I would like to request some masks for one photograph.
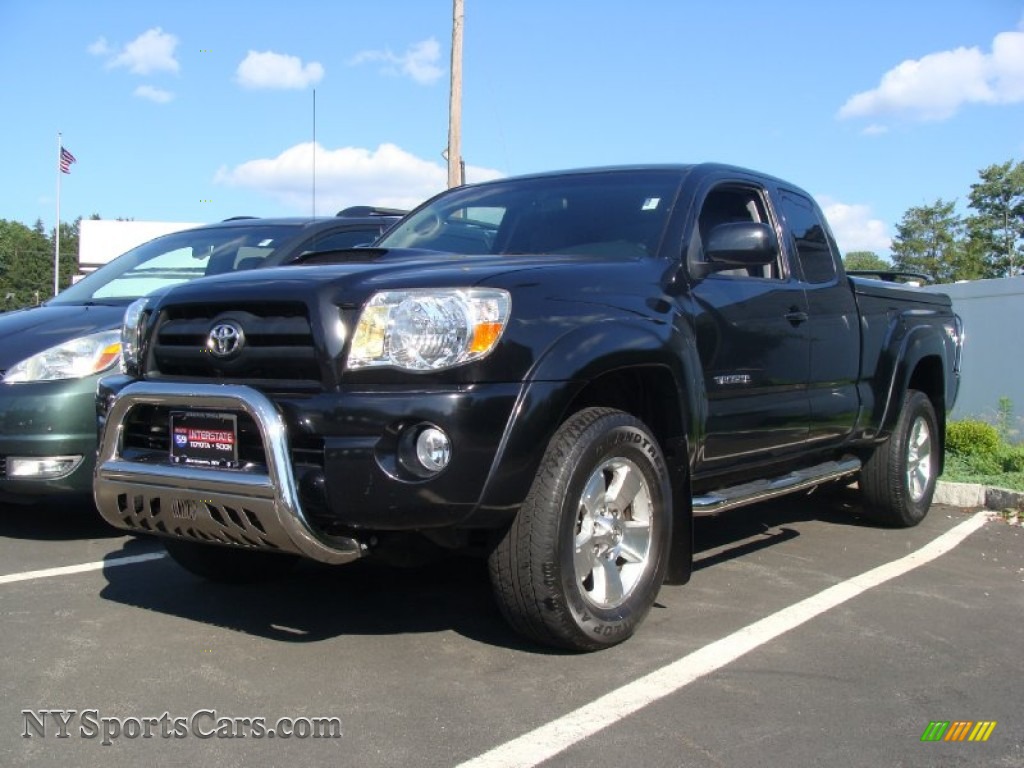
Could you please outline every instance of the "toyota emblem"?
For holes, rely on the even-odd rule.
[[[227,357],[237,352],[244,345],[245,339],[242,328],[234,322],[227,321],[217,323],[211,330],[207,339],[207,348],[214,356],[222,358]]]

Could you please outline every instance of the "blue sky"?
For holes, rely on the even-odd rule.
[[[470,180],[564,168],[627,163],[719,161],[757,168],[804,186],[824,206],[843,250],[869,249],[884,254],[907,207],[956,198],[962,207],[979,168],[1024,156],[1024,2],[1005,0],[829,3],[566,0],[465,0],[463,152]],[[55,212],[58,130],[77,161],[61,181],[61,219],[83,216],[202,222],[238,215],[302,215],[312,213],[313,88],[316,92],[317,214],[324,215],[350,204],[413,205],[445,187],[452,0],[149,2],[0,0],[0,81],[6,110],[0,125],[0,218],[52,226]]]

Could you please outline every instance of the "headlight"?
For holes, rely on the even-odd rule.
[[[121,355],[120,331],[112,330],[73,339],[45,350],[16,364],[9,369],[3,379],[4,383],[16,383],[79,378],[105,371],[117,365]]]
[[[510,295],[503,289],[433,289],[381,292],[374,295],[363,308],[353,338],[347,366],[352,369],[388,366],[414,371],[435,371],[453,367],[484,357],[495,347],[505,327],[510,311]]]
[[[126,370],[136,367],[139,361],[139,353],[145,317],[145,311],[148,305],[148,299],[144,297],[131,302],[126,311],[121,331],[121,341],[124,366]]]

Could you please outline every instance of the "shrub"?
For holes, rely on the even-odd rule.
[[[1024,446],[1007,447],[1000,453],[1000,457],[1004,472],[1024,472]]]
[[[1002,443],[998,429],[993,425],[977,420],[950,421],[947,425],[945,446],[947,451],[962,456],[990,457],[994,459]]]

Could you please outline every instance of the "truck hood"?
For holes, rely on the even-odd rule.
[[[0,370],[5,370],[14,364],[46,349],[77,337],[121,327],[126,307],[124,304],[108,305],[53,304],[0,314]]]
[[[394,289],[475,286],[500,275],[528,270],[578,268],[601,264],[634,262],[638,259],[612,255],[460,255],[408,249],[358,249],[340,253],[330,260],[318,256],[316,263],[302,264],[229,274],[184,283],[168,291],[160,304],[230,301],[308,300],[314,295],[339,306],[361,305],[374,291]]]

